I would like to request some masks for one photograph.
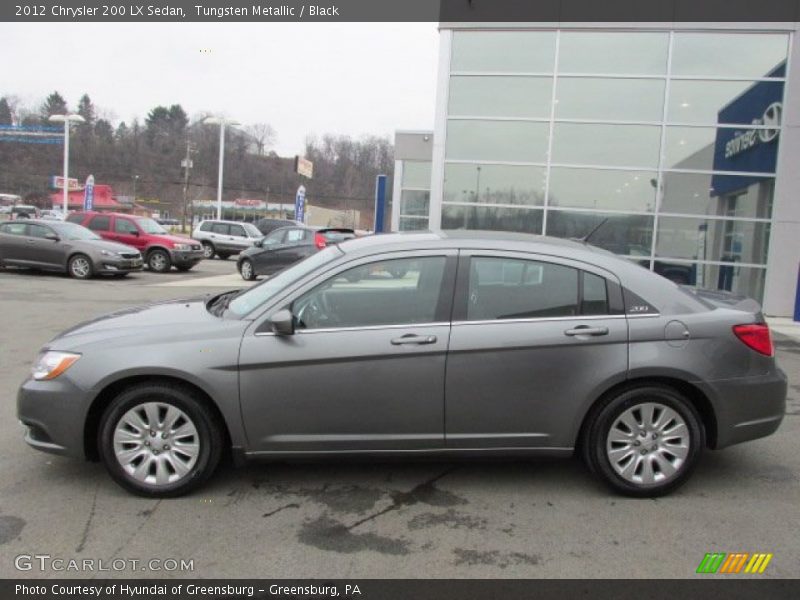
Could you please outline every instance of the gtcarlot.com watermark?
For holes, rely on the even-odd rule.
[[[15,557],[14,566],[18,571],[29,572],[84,572],[88,573],[103,572],[147,571],[152,572],[194,572],[194,559],[158,558],[143,559],[131,558],[114,558],[110,559],[94,558],[75,558],[54,556],[47,554],[20,554]]]

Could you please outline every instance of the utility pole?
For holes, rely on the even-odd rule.
[[[186,151],[186,157],[181,161],[181,165],[184,169],[183,201],[181,232],[186,232],[186,222],[188,203],[188,195],[189,173],[190,170],[193,166],[193,162],[191,159],[191,155],[193,151],[190,140],[187,140]],[[193,216],[193,210],[192,212],[192,218]]]

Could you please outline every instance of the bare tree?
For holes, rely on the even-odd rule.
[[[274,144],[276,137],[276,131],[272,126],[266,123],[256,123],[246,126],[245,131],[250,138],[256,150],[257,155],[262,156],[265,154],[265,150]]]

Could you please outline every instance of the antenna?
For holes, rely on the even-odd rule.
[[[579,242],[580,241],[584,243],[588,243],[591,237],[602,227],[609,221],[609,217],[606,217],[585,236],[583,238],[579,238]]]

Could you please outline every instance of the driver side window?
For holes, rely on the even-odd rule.
[[[298,329],[340,328],[429,323],[435,322],[437,308],[446,261],[444,256],[386,260],[361,265],[339,273],[295,300],[291,308]]]

